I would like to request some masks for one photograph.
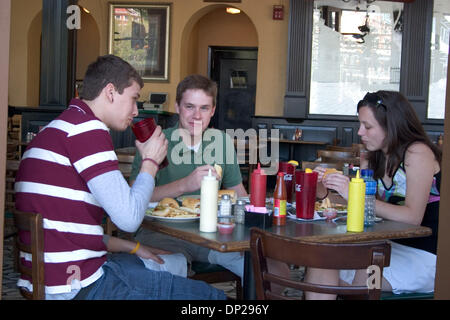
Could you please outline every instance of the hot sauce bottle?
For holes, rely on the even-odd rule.
[[[280,171],[277,175],[277,180],[275,189],[274,194],[274,203],[273,220],[273,224],[276,225],[281,226],[286,224],[286,212],[287,194],[286,187],[284,179],[284,173]]]

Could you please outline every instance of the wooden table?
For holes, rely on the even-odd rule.
[[[286,225],[281,227],[275,225],[265,230],[282,235],[289,236],[307,242],[338,243],[345,243],[418,237],[423,237],[431,235],[431,229],[426,227],[412,225],[394,221],[384,220],[369,227],[365,227],[364,232],[359,233],[347,232],[346,223],[337,221],[336,223],[324,221],[303,222],[287,219]],[[250,250],[250,228],[238,223],[231,235],[222,235],[217,232],[211,233],[199,232],[199,221],[187,222],[161,222],[150,217],[146,217],[143,222],[143,227],[158,232],[191,242],[217,251],[223,252],[244,251],[245,255],[244,278],[244,299],[251,299],[255,298],[253,272],[251,263]]]

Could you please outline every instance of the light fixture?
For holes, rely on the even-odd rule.
[[[85,12],[85,13],[90,14],[90,11],[86,8],[82,6],[79,7]]]
[[[239,14],[241,11],[239,9],[231,7],[227,7],[226,10],[227,13],[232,14]]]

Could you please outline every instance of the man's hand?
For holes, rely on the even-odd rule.
[[[172,252],[167,251],[147,246],[141,244],[138,250],[135,254],[140,257],[144,259],[150,259],[160,264],[164,264],[164,260],[163,260],[157,255],[166,254],[172,254]]]
[[[151,137],[146,141],[142,143],[136,140],[136,146],[140,153],[143,159],[150,158],[154,160],[159,164],[163,161],[167,154],[168,146],[168,141],[165,137],[160,126],[157,127]]]
[[[220,178],[213,166],[209,165],[205,165],[203,166],[197,167],[193,172],[183,179],[183,185],[184,193],[193,192],[199,190],[201,187],[201,182],[204,176],[206,176],[209,174],[209,170],[211,170],[211,174],[216,177],[217,180],[220,180]]]

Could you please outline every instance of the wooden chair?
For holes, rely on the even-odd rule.
[[[43,223],[42,216],[39,214],[14,210],[13,215],[16,228],[20,231],[25,231],[30,233],[30,244],[27,244],[21,241],[19,235],[16,236],[16,260],[20,274],[27,277],[31,277],[31,281],[33,286],[33,292],[30,292],[24,288],[20,288],[20,292],[26,299],[41,300],[45,299],[44,265],[44,246]],[[31,254],[32,259],[31,268],[24,263],[23,259],[20,258],[20,252]]]
[[[350,147],[341,146],[329,145],[327,147],[326,145],[326,150],[335,151],[345,152],[349,152],[356,156],[355,150],[350,146]]]
[[[242,287],[241,278],[237,275],[223,267],[219,265],[202,262],[192,261],[192,269],[195,273],[194,275],[189,277],[189,278],[206,282],[210,284],[226,282],[230,281],[235,282],[236,292],[236,300],[243,300],[243,291]]]
[[[355,165],[359,165],[359,157],[354,156],[354,155],[353,151],[344,151],[322,150],[318,150],[317,153],[317,158],[322,162],[333,162],[350,163]]]
[[[14,235],[15,231],[8,231],[10,230],[14,230],[13,225],[13,211],[15,208],[15,191],[14,187],[16,174],[19,168],[20,160],[7,160],[6,163],[5,186],[5,205],[4,209],[5,221],[5,231],[4,239],[8,238]]]
[[[303,170],[307,169],[305,168],[313,169],[319,166],[321,166],[327,168],[334,168],[341,171],[343,166],[343,162],[329,162],[309,161],[302,161],[301,164],[302,171]]]
[[[337,244],[315,243],[307,243],[294,239],[278,235],[256,228],[251,228],[251,249],[255,280],[257,299],[282,299],[291,300],[293,297],[286,297],[271,291],[271,283],[304,291],[308,291],[346,296],[352,296],[356,298],[380,299],[381,289],[370,289],[366,286],[340,286],[322,285],[293,280],[269,272],[267,266],[267,258],[293,265],[326,269],[366,269],[370,266],[374,265],[380,268],[380,278],[384,267],[389,266],[391,249],[390,244],[384,241],[365,243]]]
[[[117,156],[119,163],[119,169],[127,181],[128,183],[132,170],[132,165],[134,160],[135,154],[122,154],[118,153]]]

